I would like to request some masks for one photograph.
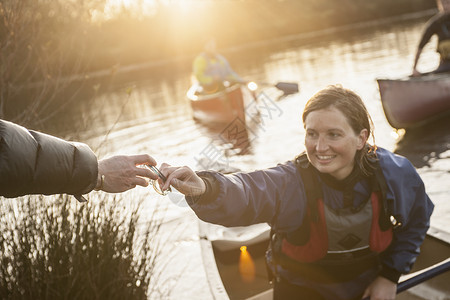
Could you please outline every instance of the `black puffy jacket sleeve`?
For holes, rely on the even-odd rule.
[[[64,193],[74,195],[78,198],[83,194],[87,193],[94,189],[97,181],[98,163],[95,155],[87,145],[80,143],[70,142],[45,134],[33,131],[7,121],[0,120],[0,195],[6,197],[16,197],[28,194],[60,194]]]

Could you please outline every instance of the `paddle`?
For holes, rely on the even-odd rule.
[[[297,93],[299,92],[299,87],[297,83],[289,82],[279,82],[275,84],[273,84],[265,82],[255,82],[259,85],[264,86],[272,86],[282,91],[286,95]]]
[[[282,91],[283,91],[284,95],[294,94],[299,92],[299,87],[297,83],[289,82],[279,82],[275,84],[273,84],[265,82],[255,82],[252,81],[248,82],[241,82],[247,84],[248,88],[253,91],[257,89],[258,86],[272,86]]]
[[[428,268],[417,272],[412,274],[410,278],[403,281],[398,284],[397,289],[397,294],[417,285],[423,282],[432,278],[448,271],[450,271],[450,258],[447,259]],[[369,297],[366,297],[362,300],[369,300]]]
[[[406,280],[399,283],[397,287],[397,293],[399,293],[436,276],[446,272],[450,270],[450,258],[449,258],[426,269],[421,271],[417,272],[418,274]]]
[[[273,86],[277,87],[276,88],[283,91],[285,95],[297,93],[299,92],[299,87],[297,83],[281,82],[279,82]]]

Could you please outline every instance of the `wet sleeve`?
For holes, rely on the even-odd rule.
[[[218,181],[211,173],[205,172],[197,172],[197,175],[202,179],[205,184],[206,190],[205,188],[205,193],[199,196],[190,196],[186,197],[187,202],[190,204],[196,204],[194,203],[202,204],[206,204],[212,202],[216,199],[218,195],[220,190],[220,186]]]
[[[391,244],[387,250],[381,254],[381,261],[383,268],[380,275],[385,277],[397,283],[400,274],[407,274],[411,269],[416,259],[420,252],[420,247],[424,240],[430,225],[430,219],[434,206],[430,199],[426,193],[424,183],[415,169],[405,158],[400,158],[396,160],[402,171],[395,176],[396,171],[385,174],[390,189],[388,198],[394,199],[394,206],[393,210],[394,216],[403,224],[398,228],[394,229],[393,240]]]
[[[297,228],[302,222],[305,203],[303,187],[299,182],[299,176],[293,164],[285,164],[273,168],[246,173],[238,173],[226,175],[215,172],[208,172],[208,176],[212,176],[215,188],[190,205],[199,218],[207,222],[228,226],[246,226],[259,223],[270,223],[276,221],[278,226],[285,229],[289,227]],[[201,177],[205,178],[205,173],[200,173]],[[279,202],[279,209],[276,208]]]
[[[444,15],[438,14],[430,19],[425,26],[421,39],[419,43],[418,48],[421,49],[428,43],[433,35],[436,34],[439,29],[441,19],[445,16]]]

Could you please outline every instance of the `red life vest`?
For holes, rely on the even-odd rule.
[[[322,199],[317,199],[318,207],[318,222],[311,222],[311,216],[305,219],[310,221],[309,228],[309,240],[303,245],[298,245],[292,244],[286,237],[282,241],[281,250],[283,254],[297,261],[306,263],[318,261],[326,256],[329,251],[329,241],[325,211],[325,207]],[[370,222],[370,235],[368,238],[368,249],[374,252],[379,253],[387,249],[392,240],[392,227],[384,231],[380,227],[378,222],[380,215],[380,200],[379,193],[373,192],[369,200],[372,208],[372,216],[369,216]],[[348,251],[343,250],[339,253],[343,253],[355,251],[359,249],[348,249]],[[342,228],[333,228],[339,230]]]
[[[271,246],[275,264],[279,264],[288,269],[302,271],[310,276],[315,270],[309,267],[319,265],[323,267],[329,265],[334,266],[339,276],[339,265],[355,264],[350,274],[358,274],[373,266],[377,254],[386,250],[392,241],[393,233],[388,217],[386,206],[385,196],[387,187],[379,167],[372,179],[372,192],[368,200],[357,209],[349,208],[344,212],[340,211],[335,211],[324,204],[321,187],[316,173],[307,160],[306,154],[295,159],[301,175],[307,199],[307,209],[302,226],[293,232],[285,233],[273,233]],[[370,260],[370,264],[364,263]],[[345,275],[341,279],[345,280]]]

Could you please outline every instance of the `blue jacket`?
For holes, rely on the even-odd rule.
[[[205,221],[226,226],[245,226],[253,224],[267,222],[278,230],[287,232],[295,230],[302,224],[304,216],[306,203],[306,197],[300,175],[292,160],[272,168],[246,173],[238,173],[229,175],[213,172],[199,172],[200,176],[213,176],[220,186],[217,197],[202,197],[197,202],[189,203],[199,218]],[[409,272],[419,252],[419,248],[423,241],[429,226],[429,221],[434,206],[426,193],[423,182],[412,164],[405,158],[394,154],[382,148],[378,148],[377,153],[382,171],[388,186],[387,195],[389,211],[401,222],[402,226],[394,230],[393,242],[389,248],[381,254],[381,262],[384,267],[398,275]],[[343,206],[343,192],[324,184],[324,203],[336,209]],[[371,192],[370,184],[363,179],[354,186],[354,206],[367,199]],[[277,200],[280,200],[279,212],[275,221],[274,217]]]

